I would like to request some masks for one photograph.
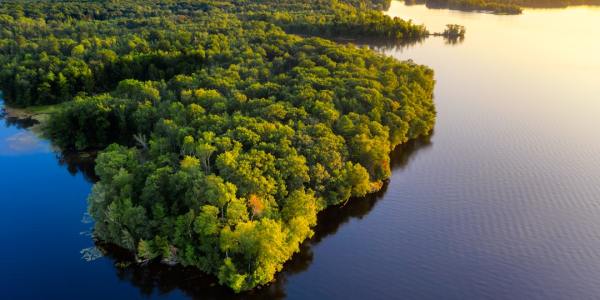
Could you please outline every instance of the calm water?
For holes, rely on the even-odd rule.
[[[434,31],[441,31],[448,22],[467,26],[467,38],[454,46],[434,37],[412,47],[379,49],[390,55],[432,66],[436,72],[436,100],[439,118],[432,138],[412,143],[394,155],[394,172],[389,186],[379,195],[350,203],[342,209],[330,209],[321,215],[317,234],[287,266],[274,285],[241,298],[344,299],[386,298],[435,299],[597,299],[600,295],[600,76],[600,9],[583,7],[560,10],[527,10],[521,16],[504,16],[429,9],[394,2],[388,14],[424,23]],[[109,298],[232,298],[228,291],[214,286],[213,280],[190,270],[173,269],[157,266],[117,268],[122,258],[114,253],[100,258],[88,233],[92,225],[85,214],[87,194],[91,188],[89,167],[54,153],[48,145],[14,123],[5,120],[0,122],[0,299]]]

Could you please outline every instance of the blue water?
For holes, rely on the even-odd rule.
[[[316,234],[286,266],[273,285],[239,296],[215,285],[214,279],[189,269],[173,268],[156,265],[124,267],[127,258],[116,252],[98,253],[89,232],[93,225],[86,215],[86,201],[94,174],[87,163],[55,152],[47,141],[41,140],[17,123],[0,120],[0,299],[104,299],[109,298],[288,299],[598,299],[600,292],[600,110],[600,40],[600,9],[588,7],[547,10],[527,10],[520,16],[503,16],[442,10],[429,10],[422,6],[407,6],[394,0],[389,14],[415,20],[439,32],[447,22],[467,25],[467,37],[462,43],[450,44],[437,37],[409,47],[377,48],[385,54],[431,66],[436,71],[436,102],[438,117],[435,132],[431,137],[407,145],[393,154],[393,176],[384,191],[374,196],[350,202],[342,208],[331,208],[320,214]]]
[[[111,262],[105,259],[88,262],[82,259],[81,249],[95,246],[89,236],[91,224],[85,220],[86,203],[85,199],[91,188],[91,183],[85,180],[81,173],[71,174],[65,165],[61,165],[56,153],[52,151],[48,142],[37,139],[33,134],[13,124],[9,125],[5,120],[0,120],[0,238],[2,242],[0,249],[0,284],[1,298],[10,299],[105,298],[116,293],[125,296],[137,296],[138,292],[116,278]]]

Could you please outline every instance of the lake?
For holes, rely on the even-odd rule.
[[[251,293],[235,296],[229,290],[215,286],[214,280],[192,270],[155,265],[126,267],[124,255],[112,251],[104,255],[95,247],[90,235],[93,224],[85,212],[93,175],[90,164],[56,153],[47,141],[41,140],[23,127],[27,125],[2,117],[0,124],[0,239],[3,245],[0,249],[0,298],[9,299],[199,298],[204,299],[242,298],[247,299],[401,299],[594,299],[600,294],[600,75],[600,8],[578,7],[563,9],[526,9],[523,15],[505,16],[409,6],[395,0],[387,14],[426,24],[431,31],[440,32],[447,23],[466,25],[467,35],[463,42],[453,44],[434,36],[414,45],[378,47],[379,51],[403,60],[410,59],[434,68],[437,82],[435,93],[438,116],[433,136],[412,142],[393,153],[393,176],[383,191],[377,195],[352,201],[342,208],[330,208],[320,215],[315,237],[289,262],[274,284]]]

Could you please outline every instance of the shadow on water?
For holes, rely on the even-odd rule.
[[[387,38],[354,38],[350,39],[340,38],[331,39],[337,43],[348,44],[353,44],[362,47],[368,47],[372,49],[382,49],[386,50],[390,49],[397,50],[401,50],[415,46],[423,43],[428,37],[427,35],[426,37],[414,38],[409,39],[395,40]]]
[[[341,40],[335,40],[336,42],[356,45],[360,47],[367,47],[373,50],[378,51],[393,51],[402,52],[403,50],[417,46],[421,44],[428,38],[443,38],[446,45],[458,45],[463,43],[465,39],[465,36],[457,37],[446,36],[439,33],[434,33],[427,37],[393,42],[388,39],[368,38],[369,39],[361,38],[363,39]]]
[[[443,37],[446,45],[452,46],[461,44],[464,42],[465,36],[457,36],[441,35],[437,35]]]
[[[144,265],[133,263],[134,258],[130,253],[115,246],[97,243],[97,247],[103,252],[104,256],[112,260],[117,275],[120,280],[129,282],[138,289],[143,296],[166,294],[179,289],[188,296],[195,299],[282,299],[286,297],[286,283],[289,277],[307,270],[313,261],[313,247],[329,236],[336,233],[343,225],[355,218],[361,219],[368,214],[385,195],[388,183],[380,191],[363,198],[351,199],[345,206],[330,207],[319,213],[314,236],[301,245],[301,250],[292,257],[284,266],[282,272],[278,273],[274,282],[269,285],[247,292],[235,295],[230,289],[220,286],[214,277],[201,272],[194,268],[175,266],[168,266],[154,261]],[[416,153],[431,146],[431,136],[423,137],[396,148],[391,154],[392,171],[397,172],[405,168]]]
[[[70,174],[74,176],[81,173],[85,179],[89,182],[94,183],[98,181],[99,179],[95,173],[95,159],[98,153],[94,152],[64,152],[60,151],[56,154],[56,158],[59,164],[67,169]]]
[[[4,121],[4,125],[7,127],[15,127],[19,129],[26,129],[31,127],[39,123],[38,121],[30,117],[24,118],[20,118],[12,116],[9,116],[5,109],[3,108],[3,104],[0,97],[0,120]]]

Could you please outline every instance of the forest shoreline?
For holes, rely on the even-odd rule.
[[[22,125],[26,129],[30,131],[40,138],[46,139],[43,134],[43,128],[47,123],[51,114],[55,112],[58,108],[58,105],[37,106],[23,107],[14,107],[4,102],[1,107],[5,114],[5,117],[10,120]]]

